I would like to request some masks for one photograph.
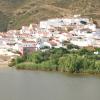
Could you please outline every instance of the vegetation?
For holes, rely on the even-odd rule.
[[[41,0],[0,0],[0,12],[1,10],[0,17],[0,31],[6,31],[8,29],[17,29],[21,28],[22,25],[26,25],[33,22],[37,23],[41,20],[45,20],[49,18],[60,17],[66,16],[70,16],[74,14],[81,14],[90,18],[93,17],[91,18],[95,19],[95,23],[97,20],[97,24],[96,22],[97,25],[99,21],[100,23],[100,14],[99,10],[100,6],[100,0],[43,0],[45,1]],[[3,16],[5,17],[2,17]]]
[[[76,50],[72,49],[74,50],[69,49],[59,48],[54,48],[47,50],[43,52],[44,51],[39,51],[31,53],[33,54],[28,54],[21,57],[16,58],[18,59],[13,60],[11,64],[10,65],[12,64],[13,65],[18,69],[23,69],[44,70],[54,71],[69,72],[73,72],[71,73],[78,72],[84,72],[99,73],[100,71],[100,55],[94,55],[93,51],[86,49],[88,48],[83,48]]]

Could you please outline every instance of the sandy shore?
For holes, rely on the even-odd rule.
[[[8,67],[8,61],[4,61],[0,62],[0,68],[3,67]]]
[[[0,55],[0,68],[3,67],[8,67],[8,63],[10,59],[10,57],[6,56]]]

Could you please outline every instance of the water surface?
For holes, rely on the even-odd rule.
[[[77,75],[65,74],[53,72],[48,72],[34,71],[30,71],[18,70],[10,68],[0,68],[0,100],[100,100],[100,77],[98,76],[88,75],[90,76]]]

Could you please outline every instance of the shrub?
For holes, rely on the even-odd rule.
[[[12,59],[10,63],[7,65],[10,67],[12,67],[16,65],[15,59]]]
[[[19,69],[26,69],[33,70],[34,68],[34,70],[38,69],[39,65],[37,64],[32,63],[28,62],[26,63],[21,63],[16,65],[16,68]]]

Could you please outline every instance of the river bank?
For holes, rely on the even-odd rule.
[[[13,56],[1,55],[0,56],[0,68],[3,67],[10,67],[8,66],[11,61],[11,60],[13,57]]]
[[[18,57],[15,59],[13,59],[9,65],[10,66],[14,66],[18,69],[34,70],[38,70],[53,71],[67,72],[76,73],[100,73],[100,55],[95,55],[94,56],[93,51],[88,50],[84,48],[80,49],[76,51],[74,51],[62,48],[53,48],[44,52],[40,51],[34,52],[31,54],[27,54],[20,57]]]
[[[55,66],[51,67],[53,66],[45,66],[37,65],[33,63],[27,62],[23,62],[25,63],[21,63],[19,64],[14,66],[14,68],[16,68],[18,70],[26,70],[35,71],[39,71],[52,72],[59,72],[57,73],[61,72],[59,73],[73,74],[73,75],[76,74],[89,75],[100,75],[100,72],[96,70],[89,70],[91,69],[86,70],[76,71],[69,70],[65,70],[64,67],[61,67],[57,66],[59,67]]]
[[[10,67],[8,65],[8,61],[3,61],[1,62],[0,63],[0,68],[5,67]]]

